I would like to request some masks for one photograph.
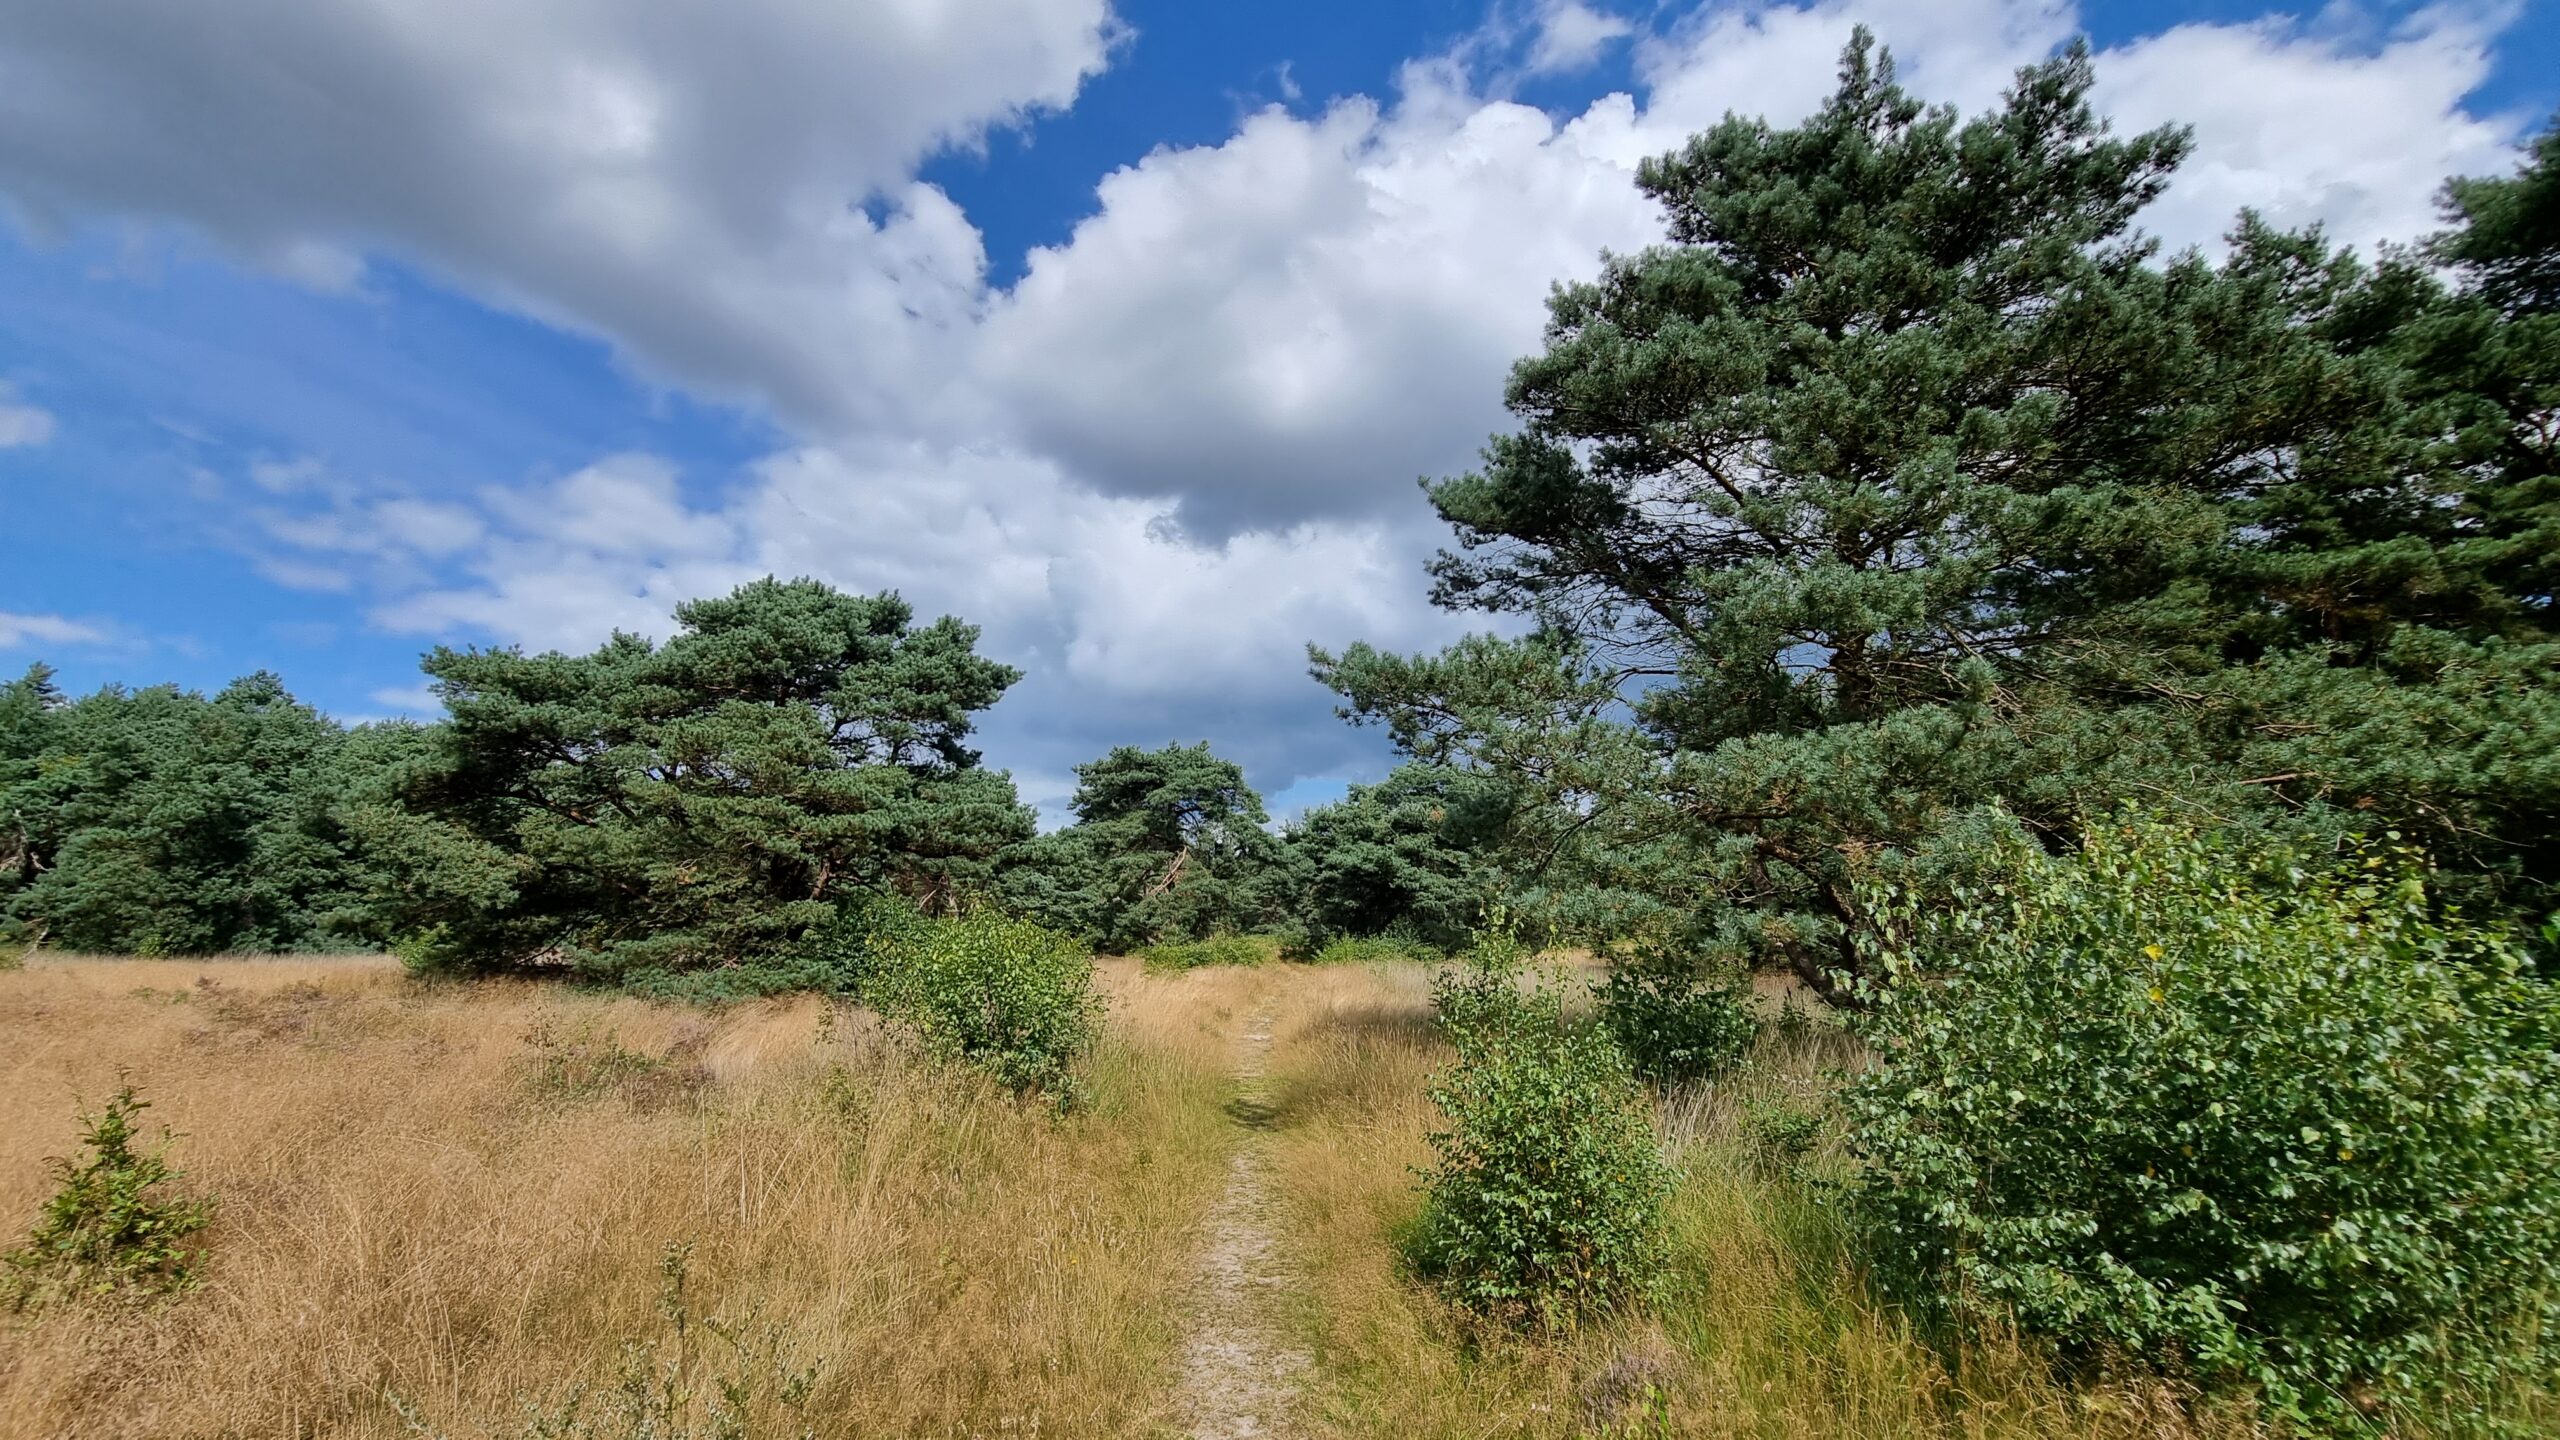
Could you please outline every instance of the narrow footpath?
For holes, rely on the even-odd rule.
[[[1292,1340],[1281,1309],[1289,1274],[1275,1237],[1270,1126],[1274,1117],[1265,1069],[1272,1041],[1272,1012],[1268,1001],[1247,1021],[1230,1114],[1242,1130],[1225,1188],[1210,1215],[1195,1266],[1175,1414],[1184,1432],[1198,1440],[1263,1440],[1295,1433],[1294,1417],[1312,1358]]]

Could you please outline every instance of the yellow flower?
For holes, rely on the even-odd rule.
[[[2143,953],[2151,959],[2156,961],[2162,958],[2164,953],[2163,948],[2155,943],[2144,947]]]
[[[2155,986],[2148,991],[2149,1002],[2156,1005],[2163,1003],[2165,999],[2165,992],[2160,988]]]

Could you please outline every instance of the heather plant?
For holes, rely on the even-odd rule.
[[[2423,867],[2405,853],[2374,849],[2339,864],[2236,847],[2179,825],[2135,817],[2092,827],[2084,851],[2061,859],[2021,852],[2011,872],[1930,902],[1886,889],[1868,897],[1893,945],[1867,1030],[1877,1063],[1845,1092],[1878,1276],[1919,1311],[1959,1323],[1991,1320],[2049,1338],[2065,1356],[2127,1356],[2191,1370],[2209,1386],[2254,1390],[2266,1414],[2309,1428],[2350,1431],[2420,1419],[2439,1431],[2497,1431],[2501,1414],[2560,1365],[2560,1004],[2508,934],[2473,927],[2434,904]]]
[[[19,1306],[45,1296],[141,1296],[178,1291],[192,1285],[200,1252],[186,1243],[209,1223],[213,1206],[209,1200],[177,1198],[168,1193],[184,1175],[168,1163],[167,1154],[176,1137],[164,1127],[157,1147],[141,1147],[139,1117],[150,1105],[131,1084],[123,1084],[97,1112],[81,1112],[86,1160],[56,1159],[53,1163],[59,1184],[25,1245],[7,1255],[9,1288]]]
[[[1097,1039],[1103,1002],[1095,988],[1091,954],[1082,944],[1032,923],[983,911],[948,919],[881,919],[865,944],[863,997],[885,1016],[910,1028],[936,1053],[979,1066],[1017,1093],[1039,1093],[1064,1109],[1079,1099],[1075,1068]]]
[[[1444,972],[1435,983],[1435,1004],[1457,1059],[1430,1087],[1448,1125],[1430,1137],[1436,1153],[1412,1257],[1450,1299],[1480,1314],[1511,1323],[1556,1328],[1645,1299],[1659,1284],[1663,1267],[1662,1216],[1672,1177],[1656,1149],[1648,1101],[1621,1053],[1602,1029],[1568,1022],[1556,988],[1521,989],[1508,966],[1480,963]]]

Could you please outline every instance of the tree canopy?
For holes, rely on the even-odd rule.
[[[1912,98],[1861,33],[1824,108],[1796,128],[1734,116],[1639,171],[1671,238],[1554,294],[1545,349],[1516,366],[1505,397],[1522,426],[1489,442],[1482,469],[1427,486],[1461,543],[1433,566],[1439,604],[1529,617],[1532,634],[1471,640],[1438,657],[1315,652],[1316,673],[1414,755],[1520,784],[1574,851],[1669,901],[1700,944],[1788,962],[1827,988],[1861,969],[1858,875],[1955,864],[1976,835],[2015,824],[2067,845],[2079,817],[2131,795],[2173,794],[2216,815],[2290,829],[2401,824],[2495,877],[2478,895],[2514,913],[2549,902],[2550,757],[2560,736],[2549,648],[2549,389],[2530,389],[2528,267],[2484,258],[2452,289],[2404,257],[2376,267],[2243,215],[2223,259],[2160,254],[2132,225],[2189,148],[2178,128],[2119,138],[2093,112],[2085,47],[2023,71],[1999,108],[1968,121]],[[2497,185],[2536,186],[2540,172],[2452,191],[2467,228],[2437,246],[2457,261],[2481,247],[2478,218],[2524,208]]]
[[[335,813],[344,781],[345,735],[264,672],[239,679],[210,697],[165,685],[131,692],[114,686],[72,702],[62,695],[44,666],[0,687],[0,916],[15,933],[69,948],[108,952],[187,953],[355,948],[380,941],[384,931],[365,907],[354,844]]]
[[[437,649],[423,662],[451,714],[408,755],[363,823],[383,854],[402,857],[386,902],[433,963],[476,969],[555,963],[599,973],[688,968],[771,955],[832,916],[839,896],[894,889],[932,908],[990,877],[997,854],[1030,834],[1032,822],[1005,773],[985,770],[966,744],[975,720],[1019,675],[975,653],[976,630],[949,618],[918,626],[901,598],[848,596],[812,580],[765,580],[677,608],[678,633],[662,645],[621,634],[587,656]]]
[[[1205,742],[1148,750],[1126,745],[1075,769],[1074,824],[1042,838],[1026,851],[1001,893],[1017,907],[1117,950],[1252,928],[1262,916],[1261,876],[1275,856],[1264,804],[1236,764],[1215,756]]]

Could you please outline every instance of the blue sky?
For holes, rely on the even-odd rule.
[[[0,508],[0,667],[44,659],[74,688],[168,680],[204,688],[261,667],[340,717],[431,712],[414,660],[431,643],[587,646],[616,625],[659,632],[674,601],[774,569],[885,589],[973,620],[1029,678],[988,720],[987,751],[1054,813],[1071,765],[1117,743],[1211,739],[1287,809],[1381,772],[1387,758],[1302,673],[1305,642],[1438,645],[1470,623],[1427,607],[1420,563],[1442,539],[1411,482],[1461,466],[1499,415],[1501,368],[1534,342],[1545,285],[1653,236],[1626,169],[1729,108],[1790,118],[1818,100],[1849,24],[1874,23],[1920,93],[1979,107],[2018,65],[2083,32],[2100,48],[2101,101],[2127,125],[2195,122],[2199,162],[2145,222],[2174,243],[2208,244],[2240,203],[2365,244],[2422,231],[2444,174],[2498,168],[2560,102],[2560,18],[2550,6],[2323,7],[1976,0],[1762,6],[1574,3],[1226,4],[949,0],[902,22],[818,0],[740,0],[710,29],[677,0],[574,3],[94,0],[0,14]]]

